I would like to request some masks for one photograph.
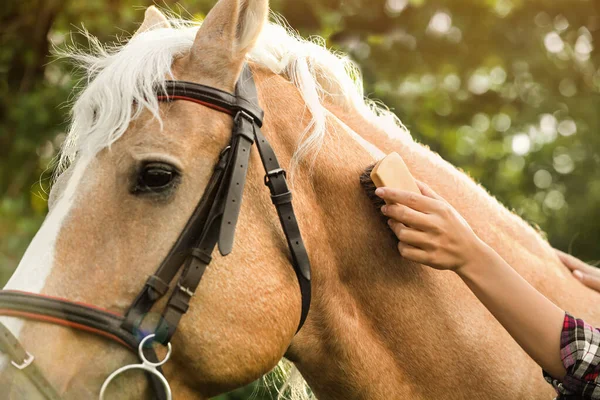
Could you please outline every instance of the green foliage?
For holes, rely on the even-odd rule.
[[[349,53],[362,67],[368,97],[380,99],[393,109],[418,139],[481,182],[507,206],[546,232],[552,244],[591,261],[599,257],[596,242],[600,236],[600,184],[599,53],[595,48],[600,38],[600,3],[590,0],[435,0],[272,0],[273,10],[280,12],[301,35],[323,35],[329,46]],[[64,106],[76,81],[70,67],[49,58],[50,41],[59,47],[69,40],[82,41],[82,37],[67,35],[81,24],[105,42],[133,32],[143,17],[143,9],[150,1],[114,0],[71,1],[13,0],[4,5],[0,17],[0,285],[7,280],[47,212],[46,195],[53,160],[63,139],[69,109]],[[186,16],[203,17],[214,2],[209,0],[176,3],[166,0],[163,4]],[[247,398],[254,389],[250,387],[219,399]],[[257,399],[273,396],[258,392]]]

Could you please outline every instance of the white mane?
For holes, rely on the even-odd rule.
[[[103,45],[87,32],[83,32],[90,44],[90,50],[85,51],[75,48],[59,51],[59,55],[74,60],[85,72],[84,88],[77,97],[73,107],[71,126],[61,152],[58,168],[58,174],[74,160],[77,153],[95,153],[109,146],[122,136],[131,122],[146,108],[160,121],[159,106],[154,90],[172,76],[171,67],[174,59],[187,53],[192,45],[200,23],[171,19],[172,28],[160,28],[141,33],[124,44]],[[303,135],[289,167],[291,175],[301,159],[310,156],[314,160],[326,134],[328,112],[324,106],[326,101],[354,110],[390,134],[401,135],[408,141],[413,140],[397,117],[382,106],[364,98],[361,74],[356,65],[343,55],[326,50],[323,40],[314,37],[311,41],[301,39],[276,17],[276,22],[266,25],[255,47],[247,56],[249,60],[266,67],[289,80],[298,88],[312,117],[307,129]],[[280,390],[282,395],[299,400],[312,398],[310,391],[298,371],[283,360],[271,378],[275,382],[287,381]]]
[[[84,88],[77,97],[73,107],[71,125],[60,155],[58,173],[72,162],[78,152],[93,154],[109,146],[122,136],[130,123],[146,108],[160,121],[159,106],[154,90],[163,84],[166,79],[172,78],[171,67],[174,59],[189,52],[201,23],[176,19],[170,19],[172,28],[163,28],[146,31],[136,36],[124,44],[103,45],[87,32],[83,32],[90,44],[88,52],[73,47],[58,53],[62,56],[73,60],[85,73]],[[292,175],[300,160],[310,155],[313,160],[321,146],[327,127],[327,113],[323,104],[327,101],[355,110],[368,120],[383,128],[391,134],[401,135],[407,140],[412,140],[406,129],[395,115],[379,104],[364,98],[361,74],[357,66],[344,55],[332,52],[325,47],[322,39],[303,40],[275,16],[276,22],[266,25],[256,45],[247,58],[286,78],[298,88],[312,117],[307,129],[302,136],[289,168]]]

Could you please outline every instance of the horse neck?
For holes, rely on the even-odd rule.
[[[538,369],[468,291],[455,275],[431,270],[404,260],[397,254],[396,242],[360,186],[359,175],[383,153],[364,141],[364,137],[387,152],[393,151],[378,138],[363,134],[375,128],[366,121],[349,112],[340,112],[336,115],[349,126],[330,120],[330,127],[314,165],[303,163],[294,178],[295,205],[313,268],[313,302],[307,323],[294,340],[286,356],[294,362],[319,399],[378,399],[409,395],[413,398],[457,398],[484,393],[491,399],[522,395],[527,385],[514,385],[515,382],[529,382],[528,393],[550,394],[542,379],[535,379]],[[267,115],[280,115],[270,125],[278,131],[278,147],[293,148],[306,125],[292,120],[306,111],[293,87],[280,83],[277,97],[267,100]],[[401,154],[417,178],[430,182],[444,195],[476,191],[475,185],[457,188],[457,173],[446,183],[437,174],[450,171],[439,158],[428,155],[414,143],[400,145],[396,142],[393,149]],[[459,361],[463,354],[479,354],[477,359],[455,364],[450,368],[443,362]],[[521,223],[516,230],[528,230]],[[502,387],[502,391],[493,392],[493,387]]]
[[[394,151],[400,154],[414,177],[427,183],[461,213],[479,237],[491,246],[514,268],[532,283],[542,288],[549,285],[556,286],[555,277],[566,279],[570,278],[570,274],[559,261],[548,241],[535,229],[521,218],[503,206],[481,186],[474,182],[469,176],[441,158],[427,147],[392,131],[388,132],[368,121],[356,111],[329,104],[328,108],[331,113],[344,120],[347,125],[365,140],[373,144],[386,153]],[[555,301],[552,291],[548,290],[548,296]]]

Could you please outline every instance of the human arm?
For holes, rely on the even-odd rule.
[[[566,373],[560,355],[560,341],[565,313],[528,283],[492,249],[484,243],[481,257],[455,271],[482,303],[504,327],[515,340],[540,366],[554,377],[560,380]]]
[[[390,218],[390,226],[400,241],[398,247],[401,255],[408,259],[442,270],[452,270],[457,274],[526,352],[544,369],[557,378],[562,378],[566,373],[560,357],[560,341],[564,312],[541,294],[526,281],[512,268],[490,247],[477,237],[468,224],[453,207],[422,182],[417,182],[423,195],[387,188],[378,189],[375,193],[391,204],[382,208],[382,212]]]

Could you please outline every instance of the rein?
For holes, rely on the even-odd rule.
[[[211,254],[217,245],[222,256],[227,256],[233,249],[235,230],[239,215],[252,145],[256,143],[265,172],[264,183],[268,187],[290,250],[291,262],[299,283],[302,298],[300,319],[297,330],[301,329],[309,312],[311,296],[310,263],[292,206],[292,194],[287,184],[286,173],[281,167],[271,146],[260,130],[264,114],[258,103],[257,89],[249,66],[245,65],[236,86],[235,94],[195,83],[182,81],[166,81],[164,88],[156,96],[161,101],[169,102],[179,100],[190,101],[233,116],[234,122],[230,143],[221,153],[212,175],[201,199],[175,243],[155,273],[148,278],[144,286],[123,316],[89,305],[44,295],[7,290],[0,291],[0,315],[30,319],[66,326],[103,336],[117,342],[133,351],[138,349],[142,364],[122,367],[107,378],[101,390],[100,399],[104,399],[104,389],[114,377],[128,369],[141,369],[147,372],[156,400],[171,400],[170,388],[160,369],[169,356],[159,363],[150,343],[157,342],[170,347],[170,341],[185,313],[206,269],[212,260]],[[0,339],[0,351],[8,354],[16,368],[23,370],[48,400],[60,398],[33,363],[33,358],[0,322],[0,335],[4,334],[7,340]],[[142,332],[140,326],[151,307],[171,289],[170,284],[183,265],[183,270],[169,297],[158,324],[153,333]]]

